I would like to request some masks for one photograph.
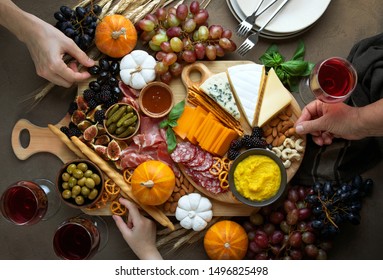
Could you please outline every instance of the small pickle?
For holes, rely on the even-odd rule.
[[[134,116],[124,121],[123,124],[125,126],[129,126],[133,124],[137,121],[137,117],[135,114]]]
[[[116,122],[112,123],[108,126],[107,127],[108,132],[112,134],[115,133],[115,132],[117,128],[117,124],[115,123]]]
[[[119,109],[119,105],[117,104],[115,104],[110,110],[108,113],[107,118],[109,118]]]
[[[130,127],[126,128],[126,130],[121,133],[117,135],[117,137],[122,138],[123,138],[127,137],[133,133],[134,133],[135,129],[137,129],[133,126],[128,126]]]
[[[122,126],[125,121],[133,117],[135,115],[133,114],[135,113],[131,112],[126,114],[117,121],[117,127],[118,127]]]
[[[107,120],[106,124],[107,126],[114,122],[117,122],[115,121],[119,120],[126,110],[127,106],[123,106],[121,107],[109,118]]]

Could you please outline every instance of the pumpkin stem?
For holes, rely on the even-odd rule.
[[[230,243],[228,242],[227,241],[224,245],[225,248],[230,248]]]
[[[116,40],[120,37],[118,36],[124,35],[125,39],[126,37],[126,29],[127,28],[123,27],[118,31],[113,31],[111,36],[113,36],[111,37]]]
[[[151,180],[149,180],[145,182],[141,182],[140,185],[143,186],[150,188],[152,188],[154,186],[154,182]]]

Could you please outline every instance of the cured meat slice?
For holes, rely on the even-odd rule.
[[[205,157],[203,163],[199,165],[192,168],[193,170],[198,171],[205,171],[209,169],[212,166],[213,162],[213,156],[209,153],[205,152]]]
[[[189,142],[180,142],[182,143],[178,143],[174,151],[172,152],[171,157],[175,163],[182,163],[184,164],[190,161],[195,157],[197,150],[196,146],[195,146]]]
[[[201,165],[204,161],[206,156],[206,152],[201,149],[201,148],[197,146],[197,149],[196,154],[193,159],[186,163],[185,165],[188,167],[196,167]]]

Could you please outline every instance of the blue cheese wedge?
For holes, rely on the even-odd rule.
[[[245,64],[233,66],[227,69],[227,73],[231,86],[236,97],[237,102],[243,113],[249,125],[253,127],[256,117],[256,110],[260,101],[261,92],[263,87],[265,76],[265,70],[264,66],[258,64],[253,63],[249,64]]]
[[[237,120],[241,119],[240,118],[240,113],[233,95],[227,75],[225,72],[221,72],[210,77],[201,84],[200,89],[202,91],[212,99],[219,105],[227,112]]]

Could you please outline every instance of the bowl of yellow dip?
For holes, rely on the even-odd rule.
[[[271,151],[264,149],[249,149],[239,155],[234,161],[231,166],[228,178],[230,189],[236,198],[243,203],[256,207],[261,207],[272,204],[280,198],[286,189],[287,179],[286,171],[281,160]]]

